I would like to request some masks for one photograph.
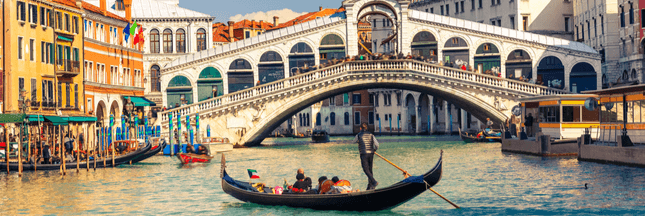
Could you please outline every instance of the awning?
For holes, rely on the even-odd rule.
[[[28,116],[25,114],[0,114],[0,123],[20,123],[24,121],[24,119]]]
[[[97,118],[95,117],[77,116],[73,116],[75,117],[63,117],[62,119],[69,122],[96,122],[97,120]]]
[[[343,53],[346,51],[343,49],[320,49],[320,51],[318,52],[323,53]]]
[[[155,106],[157,105],[153,102],[145,98],[141,97],[135,97],[125,96],[123,97],[126,101],[129,98],[133,102],[135,106]]]
[[[45,120],[43,115],[29,115],[28,117],[29,121],[33,123],[34,122],[44,122]]]
[[[60,35],[56,38],[59,40],[61,40],[69,42],[73,42],[73,40],[74,39],[63,36],[60,36]]]
[[[63,119],[63,118],[56,116],[45,116],[45,119],[50,122],[53,123],[54,126],[64,125],[68,125],[68,122]]]

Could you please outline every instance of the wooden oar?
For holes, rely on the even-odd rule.
[[[379,154],[375,152],[374,154],[381,158],[401,171],[402,171],[406,179],[407,178],[411,176],[407,171],[406,171],[401,168],[385,158]],[[460,209],[460,207],[443,196],[431,188],[427,188],[437,195],[449,203],[453,206],[458,209]]]

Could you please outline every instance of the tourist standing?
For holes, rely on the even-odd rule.
[[[532,115],[532,113],[529,113],[527,117],[525,117],[525,122],[526,132],[528,137],[532,137],[533,135],[533,123],[534,119]]]
[[[356,136],[353,143],[357,143],[360,155],[361,163],[363,169],[368,178],[368,185],[366,190],[374,190],[379,183],[374,179],[372,170],[373,166],[373,158],[375,153],[379,146],[378,142],[374,135],[368,131],[368,127],[367,123],[362,123],[360,132]]]

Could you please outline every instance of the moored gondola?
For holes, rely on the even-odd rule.
[[[419,195],[440,181],[442,174],[442,155],[433,169],[421,176],[409,178],[385,188],[351,193],[339,194],[277,194],[257,192],[248,182],[238,181],[230,177],[226,172],[224,155],[222,155],[222,188],[224,192],[242,201],[264,205],[284,206],[315,209],[320,210],[361,211],[378,211],[393,208]],[[418,181],[411,181],[414,179]]]
[[[158,154],[164,149],[167,144],[164,139],[163,141],[159,141],[162,143],[155,146],[152,146],[149,151],[148,151],[139,157],[133,160],[132,161],[133,164],[136,163],[140,162]]]
[[[501,136],[494,136],[493,134],[482,131],[478,133],[470,133],[463,131],[462,132],[460,127],[459,129],[459,133],[462,140],[466,143],[470,143],[481,142],[479,143],[486,142],[501,142]]]
[[[312,138],[312,142],[317,143],[322,143],[329,142],[330,138],[328,133],[326,132],[328,131],[320,130],[313,130],[311,138]]]
[[[116,166],[127,163],[133,161],[142,156],[151,149],[151,145],[149,144],[141,148],[123,155],[117,156],[114,159],[114,166]],[[23,163],[23,171],[46,170],[57,170],[61,168],[61,164],[39,164],[35,165],[31,163]],[[103,168],[103,163],[104,159],[107,167],[112,167],[112,157],[107,156],[103,158],[96,161],[96,168]],[[88,164],[89,164],[90,168],[94,168],[94,160],[90,160],[89,163],[83,160],[78,164],[80,168],[87,168]],[[74,162],[66,162],[64,166],[68,169],[74,169],[78,166],[76,161]],[[13,163],[9,162],[9,167],[11,171],[18,171],[19,167],[19,163]],[[0,167],[5,167],[7,166],[5,162],[0,162]]]

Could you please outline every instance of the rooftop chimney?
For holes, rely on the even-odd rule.
[[[107,5],[106,0],[100,0],[100,8],[101,12],[105,17],[107,14]]]
[[[274,22],[273,23],[274,27],[277,27],[279,24],[279,17],[278,16],[274,16],[273,18]]]
[[[234,26],[234,21],[228,21],[228,25],[229,27],[228,31],[229,37],[229,42],[234,42],[234,31],[233,24]]]
[[[132,0],[123,0],[124,4],[126,17],[125,17],[130,23],[132,20],[132,11],[131,13]]]
[[[255,23],[256,23],[254,19],[252,20],[251,21],[251,28],[255,28]]]
[[[82,0],[76,0],[75,3],[76,1],[76,6],[80,8],[81,10],[82,8]]]
[[[260,25],[259,23],[260,27],[259,28],[263,29],[264,23],[264,21],[262,20],[260,20]]]
[[[323,9],[323,7],[321,6],[319,6],[319,11],[322,11]]]

